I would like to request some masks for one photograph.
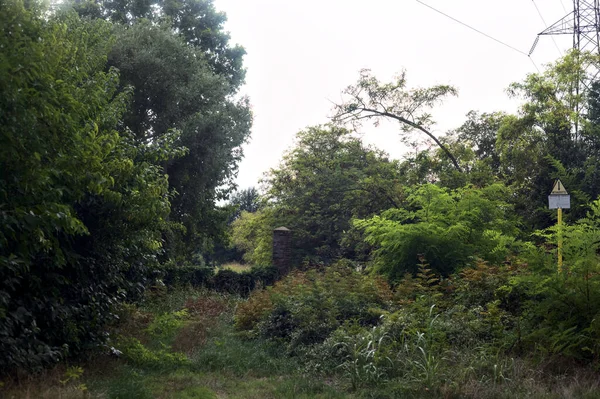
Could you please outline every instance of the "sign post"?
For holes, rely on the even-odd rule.
[[[560,180],[557,180],[554,185],[551,193],[548,197],[549,203],[549,209],[557,209],[558,211],[557,219],[558,229],[558,272],[561,273],[563,261],[562,256],[563,243],[562,234],[562,209],[570,209],[570,196],[562,184]]]

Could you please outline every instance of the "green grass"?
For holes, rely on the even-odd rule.
[[[400,374],[373,384],[361,385],[352,390],[351,382],[341,369],[310,371],[306,358],[288,356],[284,347],[275,342],[245,339],[233,329],[233,312],[241,299],[204,290],[181,289],[162,296],[155,296],[138,307],[130,306],[122,316],[122,324],[117,330],[122,336],[114,345],[125,353],[120,359],[101,354],[78,365],[84,370],[83,375],[64,383],[69,368],[61,366],[39,375],[5,382],[5,386],[0,388],[0,398],[48,398],[71,399],[87,398],[110,399],[205,399],[228,398],[250,399],[353,398],[530,398],[600,398],[600,384],[597,373],[592,370],[557,373],[541,364],[526,360],[497,356],[487,356],[476,347],[455,353],[437,354],[440,364],[436,382],[429,387],[409,374]]]
[[[234,262],[230,262],[232,263],[227,263],[220,266],[219,265],[219,269],[230,270],[239,273],[251,270],[252,266]]]
[[[286,356],[282,347],[272,342],[247,340],[239,336],[233,329],[233,312],[239,298],[202,289],[182,288],[166,294],[154,294],[140,306],[130,306],[121,314],[122,324],[117,330],[121,335],[113,345],[124,353],[119,359],[99,354],[90,363],[81,363],[84,373],[77,381],[61,384],[66,368],[59,368],[42,376],[32,377],[25,383],[12,383],[0,389],[0,398],[56,398],[149,399],[153,398],[194,399],[237,398],[340,398],[351,397],[342,388],[301,374],[296,359]],[[181,355],[188,360],[180,362]]]

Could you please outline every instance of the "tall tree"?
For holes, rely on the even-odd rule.
[[[503,120],[507,116],[504,112],[484,113],[480,113],[476,111],[470,111],[467,115],[467,119],[455,132],[460,142],[466,143],[474,148],[475,155],[480,159],[486,162],[493,170],[497,172],[500,166],[500,161],[498,152],[496,148],[497,134]]]
[[[340,256],[354,258],[361,252],[354,244],[360,241],[353,238],[350,220],[354,217],[363,218],[389,208],[397,206],[402,197],[397,163],[389,160],[384,152],[367,147],[348,130],[333,126],[311,127],[297,134],[297,145],[285,156],[280,167],[270,171],[265,180],[268,187],[267,195],[274,209],[274,221],[293,230],[299,259],[328,262]],[[345,240],[353,243],[345,246]]]
[[[335,104],[333,120],[342,123],[351,123],[355,126],[360,125],[361,121],[366,119],[374,121],[376,126],[382,119],[389,119],[398,121],[404,134],[416,131],[423,133],[432,140],[441,149],[445,152],[457,170],[462,170],[459,164],[452,152],[430,131],[434,121],[428,110],[449,95],[456,95],[457,91],[454,87],[447,85],[438,85],[428,88],[406,89],[406,72],[404,71],[389,83],[382,83],[366,69],[362,69],[357,84],[348,86],[342,93],[346,98],[342,104]]]
[[[140,142],[160,142],[173,128],[182,132],[177,144],[185,146],[189,151],[186,156],[164,163],[173,194],[171,220],[182,226],[166,236],[171,256],[183,258],[197,251],[209,250],[213,242],[221,236],[228,215],[214,207],[216,202],[225,198],[231,187],[242,155],[241,146],[249,137],[252,120],[248,98],[236,98],[239,86],[243,83],[245,72],[242,66],[244,48],[229,45],[229,36],[223,29],[225,14],[216,11],[212,0],[194,0],[172,1],[112,1],[76,2],[77,9],[83,14],[105,18],[121,24],[116,30],[117,41],[110,54],[109,65],[119,68],[122,86],[133,85],[134,92],[132,108],[124,117],[125,126],[133,131]]]
[[[0,174],[0,369],[39,367],[102,342],[106,337],[103,330],[107,322],[114,320],[115,305],[127,298],[132,299],[141,293],[161,247],[161,232],[169,211],[168,184],[162,168],[156,165],[158,158],[166,159],[180,150],[159,148],[154,143],[140,144],[128,132],[117,130],[131,93],[118,91],[118,71],[106,68],[107,57],[114,39],[110,24],[104,21],[81,20],[74,12],[51,14],[36,2],[28,2],[26,8],[20,0],[2,1],[0,16]]]
[[[260,207],[260,195],[258,191],[255,187],[249,187],[249,188],[236,191],[231,196],[229,203],[236,208],[233,217],[235,219],[243,212],[255,213]]]
[[[511,84],[509,93],[525,99],[518,115],[504,118],[498,131],[496,149],[501,161],[500,171],[505,181],[512,187],[516,194],[516,208],[528,222],[530,228],[543,228],[553,223],[550,213],[547,209],[547,196],[552,186],[553,179],[560,178],[571,193],[572,207],[568,217],[579,218],[585,215],[589,201],[598,195],[597,186],[585,184],[596,174],[597,166],[589,163],[589,159],[594,156],[592,146],[585,145],[592,139],[595,122],[587,118],[593,114],[592,92],[577,93],[574,88],[581,76],[585,75],[583,65],[596,56],[584,53],[571,52],[564,57],[548,67],[543,73],[529,74],[523,82]],[[579,112],[588,109],[591,113]]]

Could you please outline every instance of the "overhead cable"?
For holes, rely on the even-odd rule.
[[[420,0],[415,0],[419,3],[446,17],[474,31],[508,48],[512,49],[512,50],[528,57],[539,72],[541,72],[531,57],[526,53],[500,40],[495,38],[490,35],[479,30],[470,25],[459,20],[431,6],[427,4]]]
[[[540,10],[535,1],[536,0],[532,0],[533,3],[537,11],[537,12],[541,19],[546,29],[547,27],[548,29],[548,25],[542,15]],[[555,36],[551,36],[553,42],[559,53],[561,57],[563,56],[563,52],[560,49],[554,37]]]
[[[561,5],[565,13],[567,13],[567,10],[563,2],[563,0],[560,0]]]

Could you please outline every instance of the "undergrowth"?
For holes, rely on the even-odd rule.
[[[0,396],[10,398],[332,398],[592,398],[600,395],[600,385],[594,361],[585,363],[572,351],[554,352],[530,346],[531,325],[527,318],[531,299],[521,286],[528,283],[530,266],[517,260],[497,267],[481,261],[474,266],[448,278],[439,277],[422,258],[415,275],[406,275],[401,285],[391,287],[379,278],[337,265],[323,271],[294,272],[273,286],[254,292],[249,299],[202,289],[182,288],[178,290],[151,293],[145,302],[122,310],[119,324],[112,328],[109,346],[90,360],[48,371],[40,375],[1,381]]]

